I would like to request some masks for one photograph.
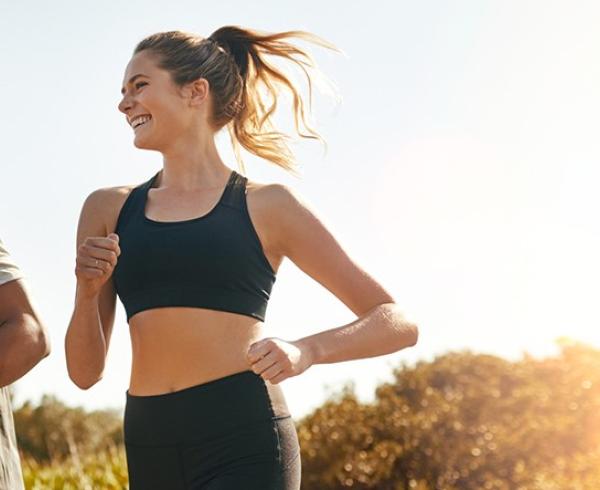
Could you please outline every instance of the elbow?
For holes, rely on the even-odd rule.
[[[411,347],[416,345],[418,341],[419,333],[419,329],[417,325],[415,324],[411,324],[410,327],[409,343],[408,346]]]
[[[19,332],[19,338],[18,342],[20,349],[22,359],[27,359],[28,367],[27,372],[39,363],[43,359],[49,355],[51,351],[51,343],[48,330],[42,322],[33,314],[22,314],[13,320],[13,323],[18,326]]]
[[[44,358],[48,356],[51,350],[49,336],[47,331],[41,323],[33,316],[29,314],[20,314],[7,320],[4,324],[10,331],[10,349],[2,349],[3,356],[0,357],[0,374],[2,374],[0,382],[0,386],[5,386],[16,381],[31,371]]]
[[[74,343],[67,332],[64,345],[66,366],[69,379],[79,388],[83,390],[87,390],[93,386],[103,378],[104,370],[104,359],[99,359],[97,362],[93,362],[93,358],[89,356],[89,354],[82,350],[81,346],[76,343]]]
[[[51,339],[47,328],[41,323],[38,324],[39,328],[38,343],[39,361],[40,360],[49,356],[52,350]]]
[[[390,321],[394,324],[394,328],[398,335],[400,344],[399,349],[402,349],[407,347],[411,347],[417,344],[419,335],[419,327],[414,322],[407,320],[404,314],[400,308],[396,303],[391,303],[386,305],[392,313],[391,317],[394,319]]]
[[[76,386],[80,389],[83,390],[87,390],[92,387],[94,383],[90,384],[82,382],[79,381],[71,377],[71,379]]]
[[[396,345],[396,351],[400,351],[400,350],[415,346],[418,341],[419,332],[418,328],[415,324],[411,323],[406,323],[403,327],[401,335],[399,335],[398,343]]]
[[[87,390],[89,389],[102,379],[102,376],[95,378],[96,379],[90,378],[80,377],[69,371],[69,377],[76,386],[82,390]]]
[[[87,390],[89,389],[97,383],[95,382],[88,383],[82,382],[78,382],[73,380],[74,384],[79,388],[82,390]]]
[[[84,368],[82,369],[76,367],[80,365],[81,361],[76,362],[70,359],[67,351],[66,361],[68,377],[77,387],[83,390],[87,390],[93,386],[102,379],[103,375],[102,370],[98,373],[90,369],[90,366],[86,364],[82,366]]]
[[[48,330],[44,324],[35,317],[30,316],[28,319],[30,325],[29,330],[31,332],[31,341],[30,343],[32,351],[32,357],[36,364],[43,359],[49,356],[52,349],[50,337]]]

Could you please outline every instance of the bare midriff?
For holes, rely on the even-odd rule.
[[[265,337],[263,322],[249,316],[230,312],[191,307],[163,307],[140,312],[131,317],[129,324],[132,346],[132,368],[129,389],[129,394],[138,396],[164,394],[200,384],[252,368],[245,357],[251,344]]]

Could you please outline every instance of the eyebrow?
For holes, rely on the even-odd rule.
[[[144,77],[148,78],[147,76],[141,73],[134,75],[128,80],[130,81],[126,82],[129,84],[136,80],[136,79],[140,77]],[[125,90],[123,87],[121,90],[121,94],[124,94]]]

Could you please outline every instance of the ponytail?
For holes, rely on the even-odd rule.
[[[141,41],[134,50],[135,54],[147,49],[158,55],[160,67],[170,72],[176,84],[182,85],[199,78],[205,78],[209,83],[213,99],[213,110],[209,122],[216,132],[227,125],[236,159],[244,174],[245,170],[240,151],[240,147],[297,175],[297,163],[287,143],[291,136],[276,130],[270,118],[277,108],[278,97],[282,90],[290,92],[293,99],[293,111],[296,133],[303,138],[317,139],[327,146],[325,141],[307,121],[304,101],[297,87],[284,72],[267,62],[266,56],[275,56],[291,61],[301,68],[307,77],[309,92],[309,111],[312,111],[312,82],[324,82],[333,89],[330,93],[339,101],[335,85],[321,73],[311,54],[284,40],[291,37],[301,38],[343,54],[338,48],[314,34],[303,31],[289,31],[277,33],[267,33],[234,26],[223,26],[205,39],[190,33],[175,31],[154,34]],[[300,123],[305,127],[306,133],[300,127]]]

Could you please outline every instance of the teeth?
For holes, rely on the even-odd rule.
[[[136,118],[131,122],[132,127],[135,128],[145,123],[151,119],[151,117],[147,116],[140,116]]]

